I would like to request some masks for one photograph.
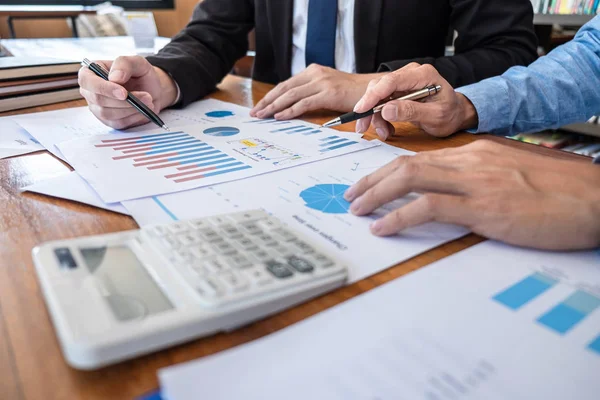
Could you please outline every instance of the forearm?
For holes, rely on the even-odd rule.
[[[230,70],[238,59],[244,56],[248,48],[248,42],[247,35],[254,25],[254,12],[252,3],[248,1],[230,0],[204,0],[196,6],[191,22],[162,50],[155,56],[148,57],[149,61],[155,66],[167,72],[177,83],[181,90],[180,105],[184,106],[210,93],[215,87]]]
[[[585,121],[592,115],[600,111],[600,93],[597,89],[600,85],[600,34],[598,29],[600,22],[597,18],[579,33],[575,40],[559,48],[537,61],[528,68],[518,67],[512,68],[500,77],[492,78],[475,85],[457,89],[471,101],[477,111],[479,121],[477,131],[508,135],[524,132],[555,128],[571,123]]]

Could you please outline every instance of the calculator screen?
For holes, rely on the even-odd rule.
[[[86,247],[78,248],[90,274],[97,278],[103,296],[118,321],[126,321],[139,319],[151,315],[173,309],[174,307],[132,250],[124,245],[114,246]]]

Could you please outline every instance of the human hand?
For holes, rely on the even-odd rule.
[[[351,212],[360,216],[369,214],[384,204],[413,192],[424,193],[420,198],[374,222],[370,228],[378,236],[392,235],[410,227],[433,221],[462,225],[483,236],[516,245],[553,250],[570,250],[600,247],[600,166],[585,162],[559,160],[519,150],[488,141],[479,140],[471,144],[456,148],[420,153],[414,156],[401,157],[361,180],[345,193],[346,200],[352,201]]]
[[[86,67],[81,68],[79,75],[80,92],[87,102],[92,113],[104,124],[115,129],[122,129],[150,122],[145,117],[126,101],[128,91],[137,97],[156,113],[174,104],[177,96],[177,88],[175,83],[167,73],[160,69],[151,65],[145,58],[138,56],[132,57],[120,57],[114,61],[95,61],[110,72],[108,82],[99,77]]]
[[[272,90],[251,110],[250,115],[254,117],[263,118],[273,117],[279,120],[285,120],[295,118],[307,112],[322,109],[344,112],[350,112],[355,104],[366,89],[369,82],[374,78],[384,74],[350,74],[316,64],[312,64],[301,73],[279,84]]]
[[[389,101],[380,113],[363,119],[357,122],[356,128],[359,133],[364,133],[372,122],[379,137],[384,140],[393,135],[394,128],[391,122],[411,122],[433,136],[444,137],[461,130],[477,126],[477,116],[475,108],[465,96],[454,91],[452,87],[437,71],[433,66],[411,63],[400,69],[370,82],[367,91],[354,108],[355,112],[360,113],[368,111],[383,101],[387,101],[391,96],[398,97],[432,85],[440,85],[443,89],[437,94],[419,101]]]

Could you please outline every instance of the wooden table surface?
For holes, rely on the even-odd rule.
[[[71,168],[45,151],[34,154],[0,161],[0,204],[2,208],[0,219],[0,400],[23,399],[86,399],[130,399],[156,388],[158,384],[156,372],[160,368],[212,354],[252,340],[276,331],[382,284],[484,240],[473,234],[439,247],[371,277],[230,333],[219,334],[96,371],[84,372],[72,369],[64,361],[38,284],[30,253],[33,247],[45,241],[107,233],[137,228],[137,224],[131,218],[81,204],[30,193],[20,193],[18,188],[67,173]],[[487,136],[476,136],[464,133],[444,139],[438,139],[428,136],[409,125],[400,125],[395,138],[389,143],[414,151],[420,151],[463,145]],[[266,94],[272,86],[242,78],[228,76],[211,97],[251,107]],[[501,138],[490,138],[513,146],[560,157],[577,157],[560,152]],[[7,115],[53,110],[86,105],[82,100],[2,114]],[[310,116],[306,120],[319,123],[332,118],[331,113]],[[343,130],[353,129],[353,126],[343,126]],[[374,138],[370,131],[366,137]]]

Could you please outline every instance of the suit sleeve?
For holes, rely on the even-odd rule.
[[[537,38],[534,31],[532,6],[530,0],[450,0],[452,10],[449,24],[459,33],[455,43],[455,56],[437,58],[429,57],[406,60],[398,60],[385,63],[380,66],[380,71],[390,71],[398,69],[412,62],[433,65],[452,86],[457,87],[477,82],[483,79],[501,74],[514,65],[528,65],[537,58]]]
[[[177,34],[169,44],[156,55],[147,58],[151,64],[164,70],[177,82],[181,92],[179,106],[185,106],[192,102],[201,98],[213,91],[216,86],[232,69],[236,61],[243,57],[248,49],[248,33],[254,28],[254,6],[252,0],[203,0],[195,8],[191,21],[181,32]]]

